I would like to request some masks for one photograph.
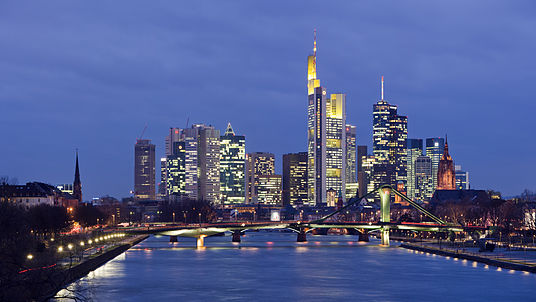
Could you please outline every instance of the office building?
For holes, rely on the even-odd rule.
[[[221,203],[220,186],[220,131],[211,126],[198,124],[193,126],[198,129],[198,150],[197,154],[199,174],[198,175],[198,183],[199,189],[198,194],[198,198],[212,202]]]
[[[381,98],[377,103],[373,105],[373,152],[376,162],[374,169],[374,183],[378,185],[385,184],[389,184],[396,188],[398,182],[406,183],[407,179],[406,155],[407,125],[407,117],[398,115],[396,105],[389,104],[384,98],[384,80],[382,75],[381,86]]]
[[[368,154],[368,147],[365,145],[359,145],[361,146],[357,146],[357,169],[358,187],[359,195],[361,196],[367,193],[368,179],[366,173],[364,172],[363,165],[363,158],[367,156]]]
[[[455,169],[456,187],[459,190],[469,190],[470,188],[469,176],[469,172],[463,171],[461,167],[461,165],[455,165]]]
[[[306,205],[312,206],[326,204],[326,194],[328,189],[332,189],[344,195],[346,178],[345,168],[346,164],[346,140],[345,121],[346,117],[345,108],[345,94],[333,94],[329,97],[325,88],[320,85],[320,81],[317,77],[316,58],[316,31],[315,33],[313,55],[308,56],[308,68],[307,73],[308,85],[307,129],[308,145],[307,149],[308,155],[308,200]]]
[[[444,151],[444,147],[445,143],[443,138],[426,138],[426,156],[430,157],[432,169],[433,185],[434,191],[437,186],[437,177],[439,162],[442,156]]]
[[[147,139],[138,139],[135,145],[134,182],[134,196],[138,199],[155,199],[155,145],[151,144],[151,141]]]
[[[168,197],[173,196],[175,200],[186,196],[185,191],[185,146],[184,142],[174,142],[173,145],[172,154],[166,157],[166,175],[167,179],[166,184],[166,194]]]
[[[272,205],[282,205],[282,179],[281,175],[259,175],[257,184],[255,188],[255,197],[253,197],[253,203],[259,204]]]
[[[432,161],[430,157],[426,156],[418,156],[415,161],[415,169],[414,198],[412,199],[419,201],[429,201],[432,197],[435,190],[433,182],[432,171]]]
[[[274,154],[270,153],[260,152],[254,152],[246,154],[246,203],[252,203],[256,198],[256,187],[259,182],[259,176],[264,175],[275,175],[275,159]]]
[[[415,162],[418,157],[423,155],[423,139],[408,139],[407,142],[407,187],[406,185],[407,191],[407,196],[411,199],[415,199]]]
[[[244,203],[245,199],[245,136],[235,135],[230,122],[223,136],[220,137],[220,184],[222,200],[223,204],[239,204]]]
[[[358,183],[357,174],[357,159],[356,130],[356,126],[351,125],[347,124],[346,127],[346,136],[345,134],[346,142],[346,183]]]
[[[283,173],[282,177],[283,187],[283,205],[300,206],[307,202],[308,197],[307,192],[307,152],[302,152],[298,153],[283,154]]]

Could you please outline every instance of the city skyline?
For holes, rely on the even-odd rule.
[[[426,12],[443,18],[412,20],[407,7],[402,7],[410,16],[402,17],[402,26],[429,24],[431,28],[413,31],[411,36],[393,39],[400,30],[392,24],[350,20],[350,15],[335,7],[326,12],[326,19],[298,25],[289,21],[297,15],[297,7],[292,8],[283,16],[288,32],[274,28],[256,33],[261,40],[249,31],[236,28],[206,29],[183,52],[172,55],[176,48],[148,35],[135,40],[134,32],[104,17],[105,24],[117,30],[101,36],[86,35],[84,22],[74,23],[73,30],[53,31],[56,27],[73,20],[58,19],[53,22],[13,18],[38,9],[49,11],[46,7],[24,9],[6,5],[11,14],[0,23],[21,26],[21,37],[12,36],[3,31],[0,35],[9,45],[0,50],[4,87],[0,91],[0,101],[6,109],[1,132],[7,143],[0,153],[4,159],[0,167],[0,174],[18,178],[19,182],[42,181],[54,184],[69,183],[72,178],[74,150],[79,149],[80,171],[85,199],[107,195],[125,197],[133,188],[133,144],[146,122],[149,126],[144,137],[156,144],[156,159],[164,156],[164,138],[169,127],[182,127],[186,122],[211,124],[222,132],[229,121],[247,138],[246,152],[270,152],[276,155],[276,173],[281,174],[282,154],[306,151],[306,132],[304,58],[310,51],[313,27],[318,29],[318,68],[324,85],[331,91],[346,94],[347,123],[357,126],[357,145],[372,145],[371,105],[379,99],[379,78],[383,73],[386,78],[386,99],[395,104],[408,119],[408,138],[428,138],[449,135],[450,149],[456,162],[471,173],[471,187],[500,190],[506,195],[516,195],[526,188],[535,190],[524,168],[536,165],[530,151],[536,143],[525,138],[530,128],[530,113],[534,107],[529,89],[522,89],[535,75],[517,72],[517,64],[528,64],[523,69],[530,70],[533,63],[525,58],[535,47],[525,45],[535,34],[521,30],[521,21],[505,29],[512,35],[523,39],[512,41],[506,36],[486,36],[487,26],[470,23],[470,13],[480,9],[476,4],[469,5],[467,15],[459,16],[461,24],[471,25],[464,34],[459,24],[451,30],[444,28],[453,12],[429,3],[420,8]],[[156,27],[153,34],[178,43],[174,35],[189,35],[182,21],[168,28]],[[487,8],[505,19],[522,14],[521,7],[499,7],[495,4]],[[444,44],[430,42],[428,33],[446,34],[447,47],[438,58],[430,57]],[[223,17],[201,5],[189,9],[202,11],[201,20],[226,20],[232,16]],[[69,39],[75,32],[94,45],[94,52],[87,52]],[[276,23],[276,11],[268,10],[268,17],[252,30]],[[219,35],[246,41],[245,50],[239,50]],[[263,7],[242,8],[233,14],[240,14],[269,8]],[[218,84],[212,74],[221,74],[224,69],[229,77]],[[141,26],[156,22],[157,13],[151,12]],[[27,42],[33,39],[42,45],[38,54]],[[401,8],[395,4],[380,13],[388,15]],[[140,59],[129,59],[128,52],[144,52]],[[516,162],[512,163],[502,155],[515,152]],[[485,47],[488,43],[503,45],[492,52]],[[119,9],[110,4],[111,16],[118,17]],[[334,25],[328,24],[340,11],[342,18]],[[378,10],[359,6],[366,12],[381,15]],[[23,52],[30,63],[20,61],[17,52]],[[194,71],[190,79],[179,74],[185,70]],[[206,83],[216,83],[216,89],[204,89]],[[487,21],[494,29],[503,23]],[[145,13],[131,8],[134,17]],[[201,54],[194,55],[187,51],[198,48]],[[464,43],[479,36],[479,43]],[[377,31],[370,29],[377,25],[385,26]],[[174,10],[169,14],[180,16],[180,11]],[[215,66],[203,63],[207,57]],[[146,41],[155,43],[141,48]],[[48,45],[45,38],[57,42]],[[354,29],[356,24],[369,25]],[[79,12],[82,21],[88,18]],[[193,99],[202,105],[191,104]],[[78,12],[74,5],[71,12]]]

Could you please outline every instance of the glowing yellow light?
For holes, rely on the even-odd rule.
[[[62,252],[63,251],[63,247],[61,246],[58,247],[58,252]]]

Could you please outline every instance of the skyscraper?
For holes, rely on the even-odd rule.
[[[356,146],[356,126],[351,125],[347,124],[346,127],[346,183],[357,183],[357,156],[356,151],[357,153]]]
[[[446,137],[445,140],[445,145],[443,154],[439,163],[437,180],[438,182],[437,186],[437,190],[456,190],[455,170],[454,166],[454,162],[448,151],[448,142]]]
[[[407,194],[410,199],[415,199],[415,162],[418,157],[423,155],[423,139],[408,139],[407,142]]]
[[[298,205],[302,205],[307,202],[308,197],[307,194],[307,152],[302,152],[298,153],[283,154],[283,194],[283,205],[290,205],[294,206]]]
[[[167,177],[166,186],[166,193],[168,197],[174,196],[174,198],[186,197],[185,190],[185,142],[174,142],[173,147],[172,154],[167,156],[166,165],[166,173]]]
[[[255,194],[254,202],[261,204],[278,205],[282,205],[282,197],[281,182],[282,178],[281,175],[259,175],[258,179],[258,183],[255,188],[256,191]]]
[[[444,148],[445,143],[443,138],[426,138],[426,156],[430,157],[432,170],[433,185],[434,191],[437,186],[437,177],[439,162],[443,154]]]
[[[198,170],[199,168],[198,181],[199,189],[198,198],[209,201],[218,203],[221,202],[220,189],[220,131],[211,126],[198,124],[194,125],[198,130]]]
[[[245,197],[245,136],[235,135],[230,122],[223,136],[220,137],[220,185],[223,204],[244,203]]]
[[[77,202],[82,202],[82,188],[81,184],[79,168],[78,155],[78,151],[77,149],[76,154],[75,174],[73,185],[73,197],[79,201]]]
[[[179,128],[170,128],[165,140],[165,148],[166,156],[171,155],[172,155],[173,151],[173,143],[177,142],[181,140],[181,129]]]
[[[426,156],[418,156],[415,161],[415,174],[414,195],[414,199],[420,201],[429,201],[433,194],[435,189],[433,185],[432,168],[432,162],[430,157]]]
[[[147,139],[138,139],[135,145],[134,184],[134,190],[135,198],[142,199],[155,199],[155,145],[151,144],[151,141]]]
[[[376,162],[374,166],[373,181],[376,185],[389,184],[396,188],[397,182],[401,182],[406,183],[407,174],[406,157],[407,123],[407,117],[398,115],[396,105],[392,105],[384,100],[384,80],[382,75],[381,86],[381,98],[377,103],[373,105],[373,152]]]
[[[253,203],[256,199],[257,193],[256,188],[259,182],[259,176],[264,175],[275,175],[275,159],[274,154],[270,153],[258,152],[253,153],[248,153],[246,156],[246,203]]]
[[[337,192],[342,192],[344,200],[346,176],[345,174],[346,159],[345,144],[346,139],[345,122],[346,117],[345,108],[345,94],[333,94],[328,97],[326,89],[320,86],[320,81],[317,77],[316,62],[316,30],[315,32],[313,55],[308,56],[308,71],[307,75],[308,83],[308,105],[307,109],[308,117],[307,121],[308,135],[308,145],[307,149],[308,155],[308,201],[306,205],[318,205],[326,203],[326,191],[331,188]]]
[[[470,188],[469,176],[469,172],[463,171],[461,167],[461,165],[455,165],[456,186],[458,190],[469,190]]]
[[[368,178],[363,168],[363,160],[368,154],[368,147],[365,145],[359,145],[361,146],[357,146],[357,171],[358,183],[359,195],[362,196],[367,193]]]
[[[185,153],[185,187],[184,185],[185,195],[188,197],[195,200],[199,198],[198,173],[198,168],[199,164],[198,159],[198,140],[199,132],[197,127],[193,125],[193,127],[182,130],[181,140],[184,141]]]

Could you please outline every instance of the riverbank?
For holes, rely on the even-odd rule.
[[[497,258],[493,258],[474,254],[457,250],[439,249],[434,247],[419,245],[405,242],[400,245],[400,247],[417,251],[430,253],[438,255],[469,260],[507,269],[530,272],[531,273],[536,273],[536,266],[518,261]]]
[[[133,237],[125,239],[122,243],[111,248],[103,252],[102,254],[94,256],[68,269],[58,272],[54,278],[56,285],[54,289],[44,294],[40,300],[45,301],[55,296],[57,292],[66,286],[90,273],[92,271],[98,268],[135,245],[141,242],[149,237],[149,235],[138,235]]]

